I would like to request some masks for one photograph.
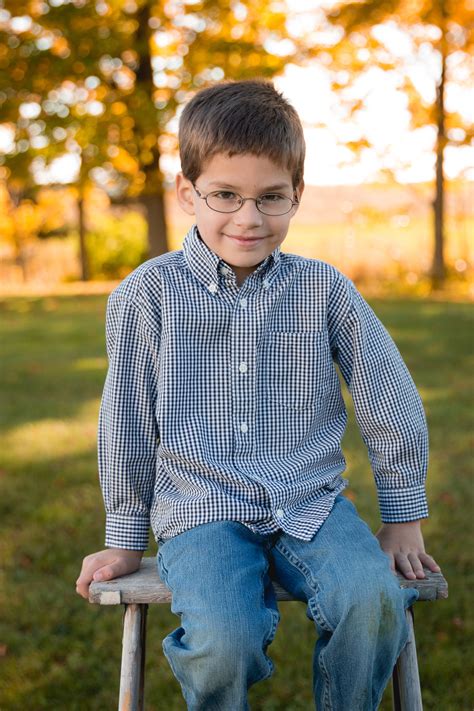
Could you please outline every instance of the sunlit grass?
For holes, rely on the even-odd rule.
[[[98,406],[106,367],[104,337],[105,296],[18,298],[0,300],[2,396],[0,444],[0,519],[2,523],[0,599],[0,651],[0,709],[7,711],[101,711],[117,707],[121,634],[121,609],[90,606],[76,595],[73,587],[84,555],[103,547],[103,506],[97,479],[96,436]],[[417,636],[425,711],[469,711],[473,701],[471,592],[473,581],[470,541],[472,537],[472,464],[470,434],[472,427],[472,313],[469,304],[418,299],[410,301],[395,299],[371,302],[396,339],[423,397],[430,427],[431,453],[428,489],[431,517],[424,526],[427,546],[441,564],[450,585],[450,599],[433,604],[425,603],[416,607]],[[311,658],[315,632],[302,604],[281,604],[282,619],[270,653],[276,664],[276,676],[251,690],[251,701],[254,711],[306,711],[311,708]],[[146,711],[182,711],[185,704],[161,650],[161,640],[178,622],[165,605],[150,608]],[[378,525],[376,496],[365,451],[352,418],[345,440],[351,498],[374,531]],[[391,702],[387,692],[382,709],[388,711]]]

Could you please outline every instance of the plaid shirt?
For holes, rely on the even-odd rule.
[[[340,446],[347,420],[336,363],[353,398],[358,425],[367,446],[384,522],[402,522],[427,517],[424,483],[427,464],[427,428],[421,401],[410,375],[392,339],[349,279],[327,263],[274,250],[238,288],[233,270],[205,245],[194,226],[185,237],[183,249],[149,260],[129,275],[109,297],[107,313],[107,347],[109,363],[99,418],[99,471],[107,515],[106,546],[146,550],[150,524],[158,542],[198,525],[216,520],[237,520],[261,535],[282,530],[302,540],[310,540],[329,514],[335,498],[348,483],[341,475],[347,466]]]

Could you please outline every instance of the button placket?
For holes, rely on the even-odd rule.
[[[250,302],[247,296],[239,296],[235,303],[235,307],[233,315],[232,352],[232,377],[233,417],[234,432],[236,433],[236,454],[243,456],[248,456],[253,452],[255,436],[254,428],[255,412],[255,373],[253,365],[256,345],[255,324]]]

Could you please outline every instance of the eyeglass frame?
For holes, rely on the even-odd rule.
[[[220,214],[231,214],[240,210],[246,201],[251,200],[255,202],[256,208],[260,213],[268,216],[277,217],[285,215],[291,211],[295,205],[300,205],[299,199],[295,201],[286,196],[276,192],[268,192],[256,198],[250,197],[245,198],[232,190],[225,191],[221,190],[212,191],[206,195],[202,195],[194,183],[191,183],[199,199],[203,199],[205,201],[208,208]],[[286,212],[276,214],[266,213],[261,210],[257,202],[266,194],[272,194],[279,195],[291,201],[291,205]],[[227,211],[218,210],[210,206],[207,201],[207,197],[220,192],[232,192],[241,200],[240,204],[236,209]]]

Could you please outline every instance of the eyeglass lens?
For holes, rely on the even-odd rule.
[[[293,205],[293,201],[289,198],[275,193],[268,193],[256,199],[256,203],[257,207],[262,213],[270,215],[282,215],[290,211]],[[232,212],[236,211],[242,206],[244,199],[240,196],[232,192],[219,191],[208,194],[206,198],[207,205],[212,209],[221,212]]]

